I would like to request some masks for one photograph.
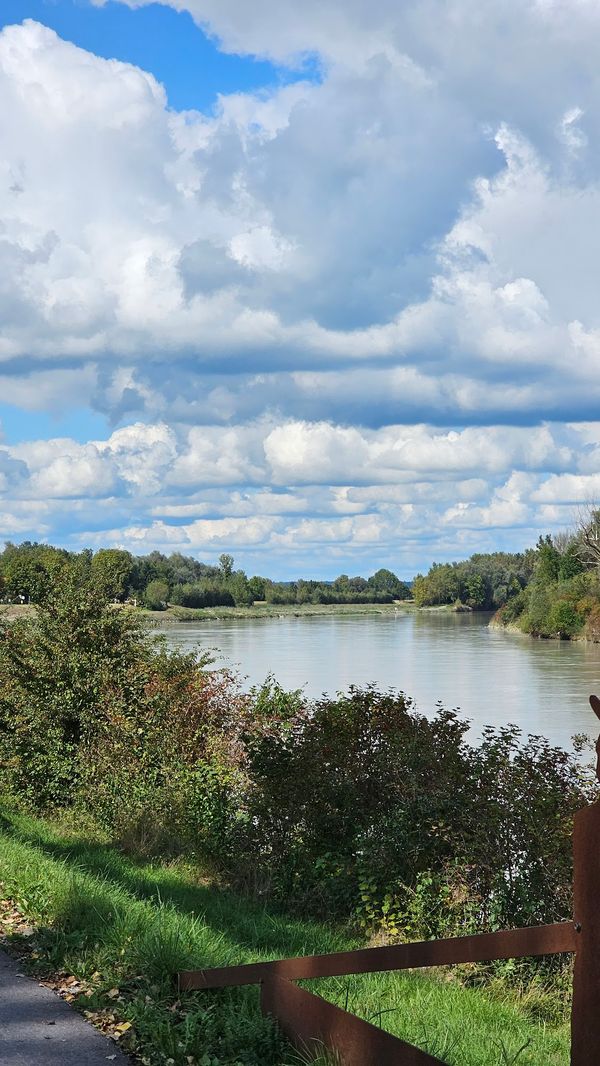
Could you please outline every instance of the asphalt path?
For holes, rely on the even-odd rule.
[[[0,1066],[108,1066],[109,1062],[117,1066],[131,1066],[130,1060],[123,1055],[114,1042],[95,1029],[55,993],[23,974],[19,964],[0,950]]]

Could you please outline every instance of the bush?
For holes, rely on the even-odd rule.
[[[572,605],[564,600],[560,600],[553,605],[550,611],[547,623],[547,629],[549,634],[568,639],[580,631],[584,623],[584,619]]]
[[[41,605],[36,618],[5,624],[0,643],[0,786],[39,808],[67,807],[94,816],[122,845],[146,852],[201,854],[238,886],[281,900],[288,909],[355,922],[393,936],[424,937],[568,918],[571,904],[571,814],[595,795],[575,759],[538,737],[522,741],[516,729],[487,730],[477,749],[466,744],[467,723],[440,706],[430,719],[418,712],[409,696],[368,687],[309,703],[301,692],[286,692],[273,679],[244,696],[235,677],[193,654],[167,650],[163,641],[150,635],[135,612],[107,604],[91,583],[83,588],[64,580]],[[561,626],[572,623],[571,604],[561,605]]]
[[[153,645],[139,617],[131,610],[111,606],[92,582],[82,587],[78,576],[66,571],[40,602],[36,617],[5,623],[0,630],[0,764],[8,787],[24,794],[36,805],[70,805],[78,794],[84,769],[84,751],[106,723],[128,718],[140,704],[150,672]]]
[[[151,610],[162,610],[166,609],[169,595],[169,587],[167,583],[159,579],[155,579],[150,582],[146,588],[144,595],[144,601],[147,608]]]
[[[202,582],[195,584],[183,584],[174,588],[171,599],[174,605],[195,608],[200,608],[218,606],[235,606],[234,596],[228,589],[221,585]]]
[[[487,730],[481,747],[473,749],[463,740],[468,725],[441,708],[431,721],[417,713],[409,697],[366,688],[314,704],[245,735],[247,786],[243,820],[235,826],[234,864],[228,868],[232,877],[247,886],[255,883],[256,866],[262,871],[260,888],[305,911],[346,917],[353,912],[363,925],[407,936],[430,936],[507,925],[550,922],[569,915],[571,883],[570,814],[590,798],[575,760],[538,737],[522,743],[516,729]]]
[[[504,624],[516,623],[527,607],[529,597],[525,590],[522,590],[507,601],[498,613],[498,619]]]

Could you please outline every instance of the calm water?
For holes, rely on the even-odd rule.
[[[175,625],[167,629],[169,641],[188,648],[218,649],[218,661],[234,665],[246,679],[246,687],[260,683],[272,672],[284,687],[304,689],[310,697],[345,689],[351,684],[374,682],[381,688],[397,687],[416,699],[420,712],[431,714],[437,701],[458,709],[472,721],[473,740],[485,724],[515,723],[526,732],[545,735],[553,742],[570,749],[572,734],[582,732],[595,736],[594,719],[587,702],[590,692],[600,693],[600,646],[556,641],[540,641],[487,628],[487,616],[464,614],[399,613],[395,616],[255,619]]]

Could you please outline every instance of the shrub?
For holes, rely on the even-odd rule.
[[[585,631],[586,638],[594,642],[600,642],[600,604],[595,604],[590,609],[587,617]]]
[[[77,587],[65,581],[44,599],[36,618],[4,625],[0,645],[0,785],[40,808],[67,807],[92,815],[125,846],[148,852],[203,854],[236,885],[280,899],[287,908],[354,921],[393,936],[434,936],[482,928],[556,921],[569,916],[571,883],[571,814],[594,795],[576,760],[537,736],[524,742],[514,727],[486,731],[478,748],[466,744],[468,723],[440,707],[427,719],[403,693],[366,687],[309,703],[301,692],[286,692],[272,678],[245,696],[235,676],[194,655],[171,650],[148,632],[134,611],[108,605],[92,584]],[[561,626],[573,623],[572,605],[561,600]]]
[[[167,583],[159,579],[154,579],[147,585],[144,595],[145,606],[151,610],[162,610],[166,609],[169,595],[169,587]]]
[[[553,604],[548,617],[547,624],[547,631],[552,635],[557,635],[562,638],[570,638],[580,631],[584,623],[584,618],[578,612],[573,605],[563,600],[561,600]]]

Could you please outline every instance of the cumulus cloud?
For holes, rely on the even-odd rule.
[[[64,522],[64,500],[68,500],[72,544],[119,544],[134,551],[181,550],[216,558],[222,549],[300,560],[309,568],[316,552],[321,567],[352,555],[383,560],[394,553],[405,573],[422,551],[448,554],[471,547],[470,537],[480,534],[482,546],[494,547],[493,531],[515,546],[545,523],[553,527],[571,519],[567,506],[600,490],[600,447],[595,427],[548,424],[537,427],[468,427],[456,432],[420,424],[389,426],[375,430],[318,422],[264,420],[239,427],[183,427],[138,423],[115,431],[105,439],[82,444],[68,437],[30,442],[0,449],[0,472],[12,482],[0,530],[8,537],[16,530],[60,531]]]
[[[297,375],[351,362],[377,367],[381,362],[418,376],[423,403],[443,404],[442,391],[498,385],[499,365],[535,370],[552,404],[560,367],[598,326],[593,285],[594,223],[600,212],[594,151],[586,151],[582,174],[565,176],[561,152],[572,156],[574,130],[584,119],[593,126],[598,105],[584,79],[582,104],[552,115],[552,144],[517,106],[497,63],[487,80],[495,87],[494,103],[466,95],[457,74],[480,75],[448,48],[435,56],[428,18],[413,8],[410,20],[394,6],[382,13],[367,66],[334,63],[320,84],[302,83],[265,95],[225,98],[214,116],[170,111],[162,88],[151,75],[127,64],[103,60],[64,41],[31,20],[0,33],[0,87],[9,105],[0,120],[7,151],[0,182],[1,252],[6,261],[1,356],[115,363],[97,400],[118,410],[117,381],[125,363],[139,384],[125,399],[144,409],[166,380],[171,405],[185,396],[186,369],[193,358],[198,393],[206,372],[281,374],[292,404],[300,388]],[[357,2],[349,19],[346,9],[333,3],[289,24],[314,37],[312,48],[323,48],[337,19],[359,40],[370,10]],[[236,3],[193,12],[232,45],[226,25],[256,27],[268,41],[265,15],[242,20]],[[535,28],[553,42],[557,17],[528,8],[524,58],[533,61]],[[406,65],[391,63],[383,42],[404,39],[419,70],[429,53],[427,78],[408,77]],[[483,30],[464,0],[447,24],[470,30],[470,49],[476,53]],[[588,26],[582,13],[571,53],[580,56]],[[495,151],[483,126],[498,115]],[[597,390],[596,364],[579,374]],[[229,416],[244,405],[231,389]],[[50,155],[54,181],[45,180]]]
[[[0,450],[3,529],[59,530],[62,499],[68,499],[73,534],[126,543],[214,551],[220,546],[337,558],[345,552],[414,552],[419,539],[446,553],[484,544],[488,529],[501,530],[506,545],[562,519],[574,500],[596,493],[600,466],[600,311],[596,290],[596,233],[600,224],[600,78],[595,47],[600,21],[597,5],[494,0],[484,14],[474,0],[368,4],[365,0],[256,0],[171,0],[171,7],[187,11],[228,50],[304,67],[314,57],[320,74],[269,91],[223,95],[213,113],[175,112],[152,73],[79,49],[31,19],[0,32],[0,136],[0,385],[3,400],[31,411],[91,406],[119,426],[107,439],[33,441]]]

